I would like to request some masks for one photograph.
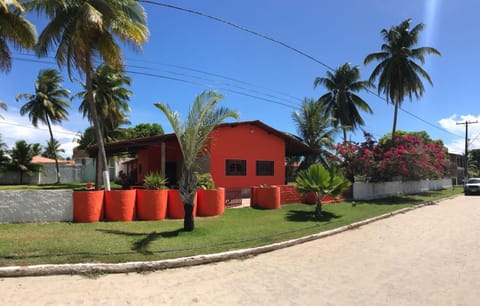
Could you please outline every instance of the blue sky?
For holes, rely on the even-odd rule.
[[[475,71],[479,68],[480,40],[480,20],[477,15],[480,10],[480,1],[474,0],[375,0],[355,1],[351,0],[243,1],[192,1],[180,0],[165,3],[201,12],[230,21],[288,44],[335,68],[347,62],[360,67],[362,79],[368,79],[375,64],[364,66],[363,61],[366,55],[380,50],[382,39],[380,31],[411,17],[413,24],[426,23],[418,46],[433,46],[442,53],[442,57],[430,56],[424,66],[434,83],[433,88],[425,81],[426,91],[422,99],[404,102],[398,118],[398,129],[410,131],[426,131],[435,139],[442,139],[451,152],[463,153],[464,147],[465,126],[455,123],[467,120],[474,121],[480,118],[476,93],[479,81]],[[323,88],[313,88],[314,77],[325,76],[327,68],[282,46],[227,25],[201,16],[150,4],[145,4],[150,32],[149,41],[139,53],[125,47],[124,52],[128,70],[133,82],[129,118],[133,125],[140,123],[160,123],[168,133],[171,129],[165,117],[153,104],[157,102],[167,103],[184,117],[196,95],[204,90],[215,89],[226,96],[220,105],[237,110],[242,121],[259,120],[279,130],[296,134],[292,113],[298,109],[304,97],[317,98],[326,92]],[[13,51],[13,69],[7,74],[0,74],[0,99],[8,104],[8,112],[0,110],[0,131],[3,140],[11,147],[19,139],[45,144],[49,136],[45,128],[33,129],[27,117],[20,117],[18,110],[22,104],[14,101],[17,94],[33,92],[35,79],[41,69],[57,67],[52,57],[39,59],[26,52]],[[363,114],[366,124],[364,128],[378,139],[390,131],[392,126],[393,107],[374,95],[365,92],[361,94],[374,111],[373,115]],[[78,111],[79,100],[74,100],[70,112],[70,119],[54,129],[54,135],[63,145],[69,157],[75,144],[73,137],[90,125]],[[480,148],[480,123],[469,125],[470,148]],[[70,82],[64,68],[65,81],[64,86],[76,94],[80,89],[76,82]],[[29,16],[40,34],[46,22],[35,15]],[[351,135],[352,140],[359,141],[363,139],[361,130]],[[146,76],[138,73],[154,74],[161,77]]]

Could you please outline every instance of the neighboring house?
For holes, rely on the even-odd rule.
[[[87,182],[94,182],[96,174],[96,159],[90,156],[86,150],[79,149],[73,148],[73,155],[72,159],[74,160],[76,164],[83,166],[83,176],[82,181]],[[119,158],[115,159],[109,159],[108,162],[109,163],[108,167],[110,174],[111,179],[118,179],[117,175],[118,175],[119,171],[123,169],[122,165],[125,160],[130,160],[127,158]]]
[[[285,164],[285,156],[303,155],[313,152],[311,148],[298,139],[288,134],[279,131],[259,121],[249,121],[245,122],[224,123],[215,128],[208,143],[209,153],[203,157],[200,167],[202,172],[210,172],[217,187],[240,189],[246,189],[263,184],[274,185],[282,185],[286,183]],[[182,163],[182,155],[175,134],[165,134],[154,136],[127,140],[106,144],[105,148],[108,156],[127,153],[136,153],[137,159],[129,171],[137,176],[136,184],[141,184],[144,178],[149,172],[156,171],[163,173],[168,179],[171,185],[176,185],[179,177]]]
[[[459,184],[463,184],[465,173],[465,159],[464,155],[461,155],[453,153],[448,153],[450,162],[450,175],[452,179],[456,181],[452,182],[454,185]]]

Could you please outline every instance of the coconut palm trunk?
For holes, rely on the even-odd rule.
[[[53,152],[55,161],[56,171],[56,184],[59,184],[60,182],[60,173],[59,169],[58,158],[55,148],[54,148]],[[45,116],[47,124],[49,131],[51,142],[54,143],[54,139],[50,121],[49,118],[49,116]]]
[[[106,190],[110,190],[110,184],[109,173],[107,167],[107,162],[103,135],[101,126],[99,120],[99,118],[95,104],[95,100],[93,95],[92,76],[94,72],[91,60],[87,55],[85,67],[87,67],[86,72],[86,80],[87,94],[86,99],[90,107],[91,115],[97,141],[98,154],[97,155],[96,180],[96,184],[95,189],[100,191],[101,187],[101,178],[102,178]]]

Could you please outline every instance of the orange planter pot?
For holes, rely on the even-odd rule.
[[[276,186],[272,186],[270,187],[266,187],[254,188],[254,206],[261,208],[268,209],[277,209],[281,207],[280,200],[280,187]]]
[[[111,191],[105,191],[105,216],[106,220],[111,221],[133,221],[135,213],[135,208],[136,190],[113,190]]]
[[[76,222],[97,222],[101,220],[103,216],[104,198],[104,193],[103,189],[98,191],[73,191],[73,220]]]
[[[223,214],[225,206],[225,188],[218,188],[213,190],[206,190],[200,189],[197,194],[198,198],[198,216],[215,216]]]
[[[185,215],[183,202],[181,198],[179,190],[175,189],[170,189],[172,190],[168,190],[167,213],[168,218],[173,219],[183,219]],[[193,213],[194,217],[196,215],[197,207],[197,195],[195,195],[194,202],[194,206]]]
[[[136,206],[137,218],[140,220],[162,220],[166,218],[167,209],[168,189],[162,190],[156,190],[136,189]]]

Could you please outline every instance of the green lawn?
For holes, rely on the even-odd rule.
[[[426,193],[419,195],[392,198],[380,201],[364,202],[357,202],[354,208],[350,202],[324,205],[324,219],[319,221],[314,219],[314,206],[306,204],[288,204],[277,210],[261,210],[249,208],[227,209],[223,215],[217,217],[203,218],[197,217],[195,232],[182,232],[183,220],[167,220],[151,222],[105,222],[84,224],[76,223],[39,223],[17,224],[0,224],[0,266],[7,266],[52,263],[103,262],[118,262],[155,260],[202,254],[263,245],[324,231],[410,206],[460,193],[461,188]]]

